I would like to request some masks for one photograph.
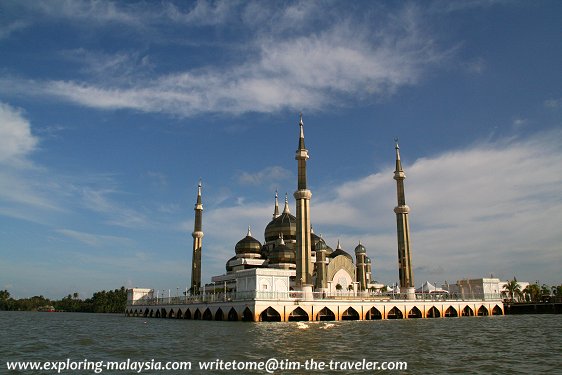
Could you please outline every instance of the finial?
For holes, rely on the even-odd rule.
[[[402,168],[400,154],[398,142],[398,137],[395,137],[394,139],[395,143],[396,157],[396,172],[402,172],[403,170]]]
[[[289,214],[290,213],[288,201],[288,195],[286,192],[285,199],[285,204],[283,213],[285,214]]]
[[[339,238],[338,241],[336,249],[337,251],[338,249],[341,250],[340,242]]]
[[[306,150],[304,139],[304,125],[302,117],[302,113],[299,114],[300,118],[299,122],[300,130],[300,135],[298,147],[297,152],[301,151]]]
[[[199,207],[200,209],[202,202],[201,196],[202,188],[202,184],[201,179],[200,177],[198,184],[198,188],[197,199],[196,208]]]
[[[275,203],[273,217],[272,219],[277,219],[275,218],[279,217],[279,211],[278,196],[278,192],[276,188],[275,195]]]
[[[252,236],[251,231],[250,225],[249,224],[248,229],[247,236],[251,237]]]
[[[279,245],[285,245],[283,237],[283,233],[281,231],[279,234]]]
[[[359,240],[359,245],[363,245],[361,243],[361,240]]]

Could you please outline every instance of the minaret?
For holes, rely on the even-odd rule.
[[[404,185],[405,174],[402,168],[398,143],[398,139],[395,139],[396,161],[396,169],[394,173],[394,178],[397,183],[397,198],[398,204],[393,211],[396,213],[397,224],[398,256],[400,287],[401,294],[403,294],[409,299],[415,299],[415,293],[412,269],[410,241],[409,218],[409,208],[406,204],[405,198]]]
[[[197,201],[194,208],[195,212],[194,230],[192,234],[193,240],[192,268],[191,291],[192,294],[199,294],[201,285],[201,261],[202,241],[204,234],[202,230],[202,213],[203,209],[201,196],[202,184],[199,180],[198,189]]]
[[[312,193],[307,188],[306,161],[309,158],[308,151],[305,147],[302,115],[301,113],[299,122],[300,130],[300,135],[298,147],[295,158],[298,162],[298,187],[294,194],[296,201],[296,217],[297,221],[296,226],[296,284],[297,288],[301,289],[305,286],[310,286],[312,282],[311,245],[310,203]]]
[[[366,250],[359,240],[359,243],[355,249],[356,261],[356,276],[357,280],[356,280],[359,284],[359,290],[364,292],[367,288],[367,284],[366,261]]]
[[[318,292],[327,292],[326,267],[326,258],[327,246],[324,240],[320,240],[315,244],[316,256],[316,275],[315,290]]]
[[[272,220],[273,220],[280,216],[279,211],[278,194],[278,193],[276,189],[275,196],[275,204],[273,216],[272,215]]]

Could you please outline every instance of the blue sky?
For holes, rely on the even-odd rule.
[[[560,17],[562,5],[559,1],[469,1],[379,2],[373,1],[191,2],[0,1],[0,9],[0,285],[19,297],[41,294],[55,298],[77,291],[86,298],[96,290],[135,286],[183,290],[190,279],[193,214],[197,182],[203,179],[204,208],[203,279],[224,272],[224,262],[234,254],[234,246],[251,224],[253,235],[263,242],[263,231],[272,216],[274,191],[289,195],[293,214],[299,113],[303,112],[309,167],[313,227],[333,248],[339,238],[350,253],[360,239],[373,260],[375,279],[389,284],[397,281],[393,137],[399,137],[406,178],[406,198],[410,208],[415,283],[454,281],[463,278],[496,276],[558,285],[562,263],[562,58]]]

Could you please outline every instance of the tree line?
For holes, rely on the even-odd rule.
[[[522,290],[521,287],[515,278],[507,283],[504,288],[508,295],[510,301],[513,302],[516,298],[518,301],[533,302],[551,302],[562,299],[562,285],[554,286],[549,286],[545,284],[539,285],[538,283],[530,284]]]
[[[112,313],[121,313],[125,311],[127,298],[127,292],[124,286],[118,289],[107,291],[104,290],[95,292],[91,298],[84,299],[80,299],[78,293],[70,294],[59,300],[51,300],[41,295],[27,298],[16,299],[12,298],[8,290],[0,290],[0,310],[19,311],[47,311],[51,310],[73,312]]]

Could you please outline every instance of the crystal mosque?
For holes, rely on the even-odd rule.
[[[307,162],[309,154],[305,146],[303,115],[300,115],[298,145],[295,155],[297,163],[297,188],[293,195],[296,203],[295,216],[289,210],[289,197],[285,195],[284,206],[281,212],[277,191],[271,220],[265,228],[263,243],[253,236],[250,227],[245,237],[236,243],[233,256],[226,261],[225,273],[211,278],[211,283],[201,284],[201,256],[203,249],[203,218],[202,183],[198,184],[193,236],[191,286],[184,296],[171,297],[149,288],[133,288],[128,290],[127,315],[132,316],[211,320],[280,321],[357,320],[459,317],[464,316],[503,315],[503,305],[498,293],[460,294],[452,295],[439,288],[417,294],[414,285],[410,242],[409,209],[405,197],[404,181],[406,176],[402,166],[398,141],[395,145],[396,168],[394,174],[397,190],[397,204],[394,210],[396,217],[399,288],[391,293],[382,293],[383,285],[374,282],[371,262],[364,245],[359,242],[351,254],[342,248],[339,241],[333,250],[321,236],[314,233],[311,221],[311,194],[307,182]]]

